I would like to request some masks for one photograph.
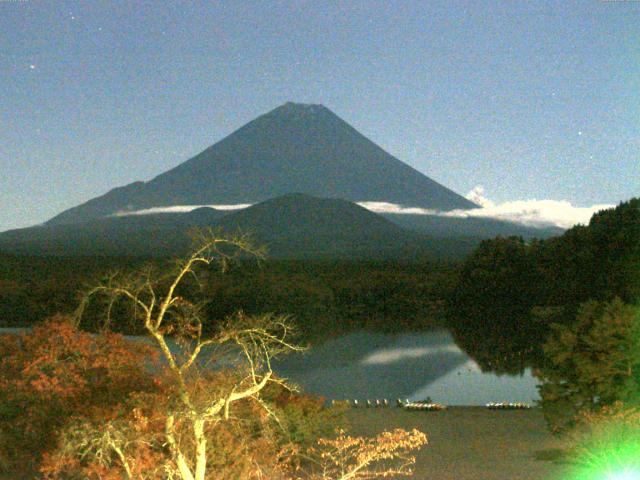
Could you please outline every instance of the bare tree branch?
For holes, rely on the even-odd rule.
[[[285,384],[274,376],[271,362],[273,358],[284,353],[304,350],[291,340],[292,328],[288,317],[270,315],[248,316],[241,312],[229,318],[219,332],[207,338],[203,338],[202,306],[184,299],[178,292],[186,278],[193,278],[200,287],[196,269],[217,264],[224,272],[228,267],[229,263],[240,255],[248,255],[261,260],[264,251],[253,246],[247,236],[223,237],[209,229],[191,232],[197,244],[190,255],[177,263],[168,276],[161,276],[149,267],[132,276],[125,276],[118,272],[111,274],[101,283],[87,291],[76,313],[77,323],[81,319],[91,299],[98,296],[106,296],[109,302],[105,326],[109,326],[111,309],[120,298],[134,305],[134,320],[139,320],[149,336],[155,341],[176,383],[177,403],[167,415],[165,429],[166,440],[177,468],[173,473],[183,480],[204,480],[206,472],[207,444],[205,430],[207,424],[213,425],[229,420],[232,403],[249,399],[257,400],[261,391],[271,382]],[[241,377],[226,390],[221,390],[203,402],[202,395],[194,387],[193,379],[198,378],[203,352],[220,362],[225,359],[220,356],[227,346],[235,346],[235,350],[241,357],[234,356],[237,370],[246,369],[246,376]],[[195,447],[189,459],[176,436],[176,419],[191,426],[192,441]],[[176,349],[170,345],[169,339],[176,341]],[[257,402],[265,408],[264,402]]]

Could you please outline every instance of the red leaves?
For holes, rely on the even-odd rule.
[[[161,386],[152,379],[146,366],[158,355],[144,343],[128,341],[117,334],[93,335],[78,330],[67,317],[57,316],[20,335],[0,337],[0,406],[6,414],[0,417],[0,428],[7,434],[0,439],[0,458],[16,469],[26,458],[32,460],[55,446],[58,432],[75,416],[80,415],[104,419],[115,416],[118,406],[134,392],[156,390]]]
[[[178,461],[170,441],[179,446],[185,458],[196,458],[200,444],[196,432],[196,421],[204,418],[208,407],[233,390],[244,378],[224,370],[204,370],[185,375],[183,384],[176,383],[172,372],[154,363],[158,354],[146,343],[128,340],[116,334],[94,335],[79,331],[65,318],[57,317],[18,337],[0,339],[0,465],[7,465],[14,477],[36,477],[35,472],[50,480],[75,478],[118,480],[129,478],[158,480],[179,474]],[[289,393],[273,386],[262,399],[248,397],[237,401],[228,419],[220,415],[205,422],[200,432],[206,439],[207,479],[291,479],[300,461],[299,453],[329,425],[335,425],[334,410],[323,409],[323,400]],[[309,478],[366,479],[410,474],[414,460],[407,453],[427,443],[422,432],[395,430],[370,439],[348,437],[341,431],[336,439],[319,441],[315,454],[326,476]],[[193,407],[187,409],[180,401],[179,388],[185,388]],[[281,420],[276,426],[269,417],[281,413]],[[269,391],[275,400],[273,405],[267,405]]]
[[[347,436],[343,430],[337,430],[337,437],[333,439],[319,439],[318,448],[315,452],[322,467],[322,474],[311,478],[320,480],[327,478],[342,480],[351,479],[361,479],[396,478],[400,476],[412,476],[412,466],[415,462],[415,458],[407,453],[417,449],[427,444],[427,438],[424,433],[414,429],[409,432],[402,429],[396,429],[392,431],[385,431],[373,438]]]

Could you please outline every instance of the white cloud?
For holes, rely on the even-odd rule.
[[[376,213],[432,215],[460,218],[489,218],[514,222],[533,227],[557,226],[563,228],[569,228],[577,224],[587,224],[593,214],[601,210],[616,207],[611,204],[598,204],[587,207],[578,207],[565,200],[541,200],[533,199],[509,201],[497,204],[486,197],[484,188],[476,185],[465,197],[481,207],[467,210],[440,211],[410,207],[384,202],[358,202],[358,204]]]
[[[587,224],[593,214],[601,210],[616,207],[611,204],[598,204],[587,207],[578,207],[565,200],[541,200],[533,199],[509,201],[501,203],[495,203],[485,196],[485,189],[480,184],[471,190],[465,197],[479,205],[479,208],[464,210],[440,211],[415,207],[409,207],[388,202],[372,201],[356,202],[361,206],[375,213],[409,214],[418,215],[433,215],[445,217],[464,218],[489,218],[514,222],[533,227],[540,227],[557,226],[563,228],[569,228],[577,224]],[[134,211],[121,211],[112,215],[117,216],[139,215],[165,213],[186,213],[202,207],[210,207],[219,210],[232,211],[250,207],[249,203],[241,204],[181,205],[162,207],[156,207]]]
[[[230,211],[242,209],[251,206],[251,204],[216,204],[214,205],[179,205],[163,207],[156,207],[133,211],[121,211],[117,212],[112,216],[122,216],[141,215],[165,213],[187,213],[200,208],[207,207],[219,210]]]
[[[444,216],[459,217],[487,217],[521,223],[525,225],[536,227],[554,225],[563,228],[569,228],[577,224],[588,224],[593,214],[601,210],[615,208],[613,204],[598,204],[587,207],[578,207],[565,200],[541,200],[533,199],[509,201],[497,204],[485,197],[484,187],[477,186],[467,194],[467,198],[479,204],[482,208],[465,211],[457,210],[443,213]]]
[[[439,213],[437,210],[427,209],[416,207],[407,207],[400,205],[386,202],[372,201],[363,201],[361,202],[355,202],[360,206],[375,213],[409,214],[424,215],[438,215]]]
[[[492,201],[485,197],[485,190],[483,186],[479,185],[471,190],[466,196],[467,199],[483,207],[490,207],[494,206]]]
[[[406,359],[414,359],[445,352],[461,354],[461,350],[453,344],[440,347],[427,347],[401,348],[385,349],[374,352],[363,359],[360,363],[362,365],[376,365],[394,363]]]

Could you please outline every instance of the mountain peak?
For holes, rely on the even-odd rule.
[[[330,110],[321,104],[286,102],[268,113],[264,116],[281,116],[289,119],[299,117],[299,118],[310,117],[327,113],[334,115]]]
[[[354,202],[386,202],[404,206],[438,210],[469,209],[476,205],[393,157],[323,105],[288,102],[250,122],[194,157],[145,183],[138,183],[115,189],[104,195],[54,217],[49,223],[76,223],[111,215],[121,210],[134,210],[181,205],[214,205],[253,204],[294,192],[329,198],[340,198]]]
[[[328,110],[325,106],[321,104],[305,103],[299,103],[289,101],[277,108],[281,109],[294,110],[307,111],[313,111]]]

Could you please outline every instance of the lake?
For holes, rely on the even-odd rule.
[[[481,372],[479,366],[457,347],[450,334],[445,329],[430,332],[399,334],[352,333],[314,347],[304,354],[287,357],[275,364],[274,370],[297,384],[307,393],[324,396],[328,399],[389,399],[392,403],[397,399],[422,400],[430,397],[435,402],[451,405],[483,405],[489,402],[519,402],[532,403],[540,398],[536,389],[537,381],[529,369],[521,376],[498,375]]]
[[[531,403],[539,399],[536,387],[537,381],[528,369],[520,376],[497,375],[482,372],[476,363],[457,347],[450,334],[444,330],[433,330],[428,332],[400,334],[387,334],[364,332],[348,334],[312,347],[303,354],[290,355],[274,362],[274,370],[300,387],[303,392],[323,396],[330,400],[357,399],[361,401],[387,398],[392,403],[397,399],[422,400],[430,397],[433,401],[447,405],[483,405],[489,402],[520,402]],[[16,333],[24,329],[0,328],[0,333]]]

